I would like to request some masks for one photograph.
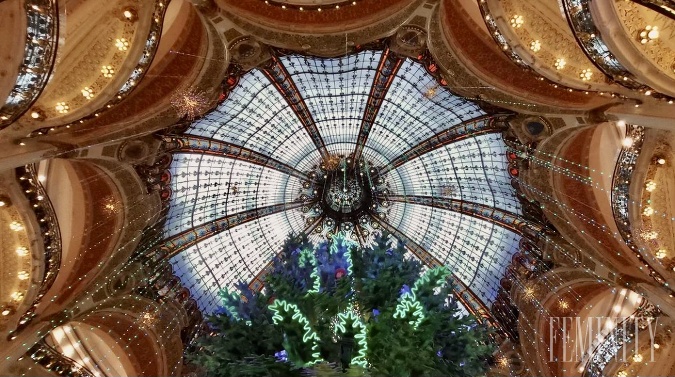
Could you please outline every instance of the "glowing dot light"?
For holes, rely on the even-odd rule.
[[[555,61],[554,65],[557,70],[559,70],[563,69],[566,65],[566,60],[563,58],[559,58]]]
[[[84,87],[81,91],[82,95],[87,99],[91,99],[94,97],[94,93],[92,89],[89,87]]]
[[[56,104],[55,109],[58,113],[63,114],[68,113],[69,109],[69,106],[64,102],[60,102]]]
[[[524,24],[524,20],[522,16],[523,15],[515,15],[510,19],[510,23],[512,27],[516,28],[520,28]]]
[[[24,226],[20,223],[16,221],[14,221],[10,223],[9,226],[12,231],[16,231],[16,232],[20,231],[24,229]]]
[[[10,296],[10,298],[14,301],[20,301],[23,299],[24,295],[23,293],[19,292],[13,292]]]
[[[115,72],[112,66],[108,65],[104,65],[101,69],[101,73],[102,73],[104,77],[109,78],[113,77],[113,76]]]
[[[584,69],[580,72],[579,76],[582,81],[588,81],[592,78],[593,74],[594,73],[590,70],[592,69]]]
[[[116,40],[115,45],[119,51],[127,51],[129,46],[129,41],[124,38],[119,38],[117,39]]]

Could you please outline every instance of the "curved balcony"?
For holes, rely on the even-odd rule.
[[[21,315],[17,328],[9,334],[9,338],[15,337],[15,333],[26,327],[36,315],[36,311],[38,306],[55,281],[60,269],[62,248],[60,230],[54,208],[40,180],[35,164],[16,169],[16,176],[38,223],[43,243],[44,256],[40,262],[43,267],[43,272],[37,293],[30,307]]]
[[[138,7],[129,6],[122,9],[109,9],[119,16],[102,18],[92,16],[98,14],[105,14],[91,5],[83,4],[73,11],[77,21],[73,21],[69,44],[65,45],[58,75],[55,75],[36,104],[35,111],[40,115],[31,119],[25,116],[20,119],[21,124],[30,130],[29,137],[43,135],[58,129],[73,128],[95,118],[118,105],[136,88],[149,69],[159,45],[164,17],[167,7],[167,0],[157,0],[152,3],[142,3]],[[102,30],[97,37],[86,37],[95,26]],[[87,44],[77,44],[73,41],[81,39],[86,40]]]
[[[24,4],[26,20],[26,27],[24,52],[22,61],[18,62],[19,66],[14,85],[10,90],[3,105],[0,109],[0,130],[6,127],[27,111],[40,95],[50,76],[55,59],[59,32],[58,27],[58,12],[56,0],[26,0]],[[0,9],[8,15],[11,2],[0,5]],[[17,30],[6,30],[7,33],[15,34]],[[6,22],[9,27],[13,27],[12,23]],[[7,21],[3,19],[3,24]]]
[[[583,91],[598,91],[621,92],[624,88],[606,83],[602,72],[595,68],[578,46],[573,35],[557,10],[558,5],[556,1],[548,1],[530,2],[514,0],[505,1],[487,0],[477,0],[483,19],[496,43],[501,46],[505,54],[516,64],[525,69],[531,70],[552,85],[560,85],[571,89]],[[581,71],[590,73],[589,77],[581,76]]]
[[[606,376],[604,369],[609,363],[617,358],[617,353],[627,344],[632,342],[634,337],[638,332],[647,328],[660,313],[656,307],[644,299],[635,312],[616,325],[612,331],[606,335],[599,345],[592,351],[591,356],[584,370],[583,377],[601,377]]]
[[[614,82],[634,91],[643,93],[665,101],[672,101],[674,92],[660,88],[651,87],[655,82],[647,82],[636,67],[631,70],[625,65],[626,61],[621,61],[610,46],[607,36],[617,34],[607,30],[603,31],[598,29],[595,18],[601,12],[592,8],[590,0],[562,0],[562,4],[570,26],[578,43],[595,66]],[[598,25],[609,20],[598,21]],[[643,56],[638,59],[643,60]]]
[[[636,239],[632,233],[634,229],[635,224],[631,223],[630,210],[630,184],[641,149],[644,138],[644,127],[628,125],[626,131],[626,137],[616,165],[613,177],[611,195],[611,202],[614,218],[620,234],[626,244],[634,253],[643,264],[648,267],[649,275],[660,285],[672,292],[672,288],[670,288],[668,283],[667,272],[659,260],[652,255],[645,248],[638,245]],[[646,234],[641,237],[647,237]]]
[[[634,75],[636,80],[658,91],[667,95],[672,99],[675,95],[675,73],[673,64],[675,60],[675,43],[669,33],[675,26],[675,21],[666,16],[631,1],[605,3],[591,2],[589,6],[593,20],[601,34],[606,37],[605,41],[609,49],[623,66]]]

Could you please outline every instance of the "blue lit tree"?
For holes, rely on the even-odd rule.
[[[390,235],[379,236],[372,248],[361,248],[355,243],[339,235],[314,247],[305,236],[287,242],[266,278],[266,290],[253,293],[243,281],[234,292],[221,292],[223,304],[219,311],[208,320],[213,333],[200,339],[191,359],[212,376],[255,376],[358,375],[411,377],[436,376],[479,376],[484,374],[492,348],[488,340],[487,331],[468,316],[461,317],[448,282],[450,271],[443,266],[425,271],[417,260],[405,257],[405,247]]]

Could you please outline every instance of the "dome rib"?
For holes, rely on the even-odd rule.
[[[455,142],[468,138],[477,136],[486,133],[494,133],[503,131],[508,128],[503,122],[503,116],[493,116],[484,115],[465,121],[442,132],[432,136],[416,145],[395,158],[386,166],[381,169],[381,174],[385,174],[392,170],[396,169],[409,161],[436,149]]]
[[[388,49],[385,49],[381,56],[368,98],[357,139],[356,146],[353,155],[354,163],[359,160],[366,144],[372,127],[379,114],[381,105],[384,101],[393,81],[397,76],[398,71],[403,63],[403,59],[399,58]]]
[[[249,210],[225,216],[190,229],[184,231],[164,240],[162,244],[161,248],[167,252],[167,258],[170,259],[192,246],[219,233],[242,224],[267,216],[277,213],[285,211],[299,208],[307,204],[300,202],[284,203]]]
[[[324,160],[329,155],[324,141],[317,127],[314,119],[298,89],[290,75],[277,56],[273,56],[273,62],[271,67],[263,69],[264,73],[281,94],[295,113],[297,117],[303,125],[305,130],[312,140],[320,154]]]
[[[173,141],[178,141],[181,145],[172,152],[190,153],[232,158],[248,162],[272,169],[303,180],[312,180],[307,174],[298,170],[291,166],[266,155],[244,147],[235,144],[200,136],[187,134],[171,136]]]

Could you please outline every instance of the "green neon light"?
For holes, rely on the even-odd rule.
[[[425,317],[423,305],[417,300],[417,295],[420,290],[433,282],[432,288],[439,287],[446,283],[447,279],[451,274],[450,270],[444,266],[440,266],[429,270],[417,280],[410,292],[404,293],[400,299],[395,311],[394,318],[404,318],[408,317],[408,313],[412,313],[413,320],[409,321],[415,330],[419,326]]]
[[[273,314],[273,321],[275,325],[277,325],[284,320],[284,315],[292,314],[291,319],[301,325],[304,331],[303,338],[303,342],[312,344],[312,356],[313,360],[309,361],[306,365],[312,365],[318,362],[322,361],[319,350],[319,337],[311,328],[309,320],[304,316],[296,305],[285,301],[277,299],[269,307]]]
[[[367,349],[368,349],[366,327],[357,314],[355,314],[352,310],[338,314],[338,320],[335,326],[335,334],[346,333],[346,325],[350,322],[353,329],[357,330],[354,337],[358,346],[358,352],[356,356],[351,359],[351,364],[367,367],[368,363],[366,359]]]
[[[229,292],[227,288],[226,288],[219,291],[218,295],[222,298],[223,307],[228,311],[234,320],[242,320],[237,310],[238,309],[235,305],[235,303],[239,303],[240,297],[237,293],[233,292]]]
[[[337,241],[341,239],[347,248],[346,252],[348,264],[347,272],[349,276],[352,276],[353,271],[352,268],[353,265],[352,260],[352,248],[359,245],[355,242],[346,238],[342,233],[338,233],[340,234],[336,235],[330,247],[330,254],[337,254],[338,252]]]
[[[303,249],[301,252],[299,261],[299,265],[302,269],[308,264],[313,267],[312,273],[310,274],[310,278],[312,281],[312,288],[308,290],[307,294],[314,293],[318,293],[320,290],[320,277],[318,263],[314,251],[309,249]]]
[[[417,294],[422,287],[434,281],[433,287],[439,287],[446,283],[447,279],[451,274],[450,270],[445,266],[439,266],[429,270],[422,276],[416,281],[411,291],[414,299],[417,299]]]
[[[401,319],[408,317],[408,312],[415,318],[409,322],[415,330],[421,323],[425,317],[424,313],[424,309],[421,303],[415,299],[412,295],[406,294],[401,300],[397,306],[395,311],[394,318]]]

